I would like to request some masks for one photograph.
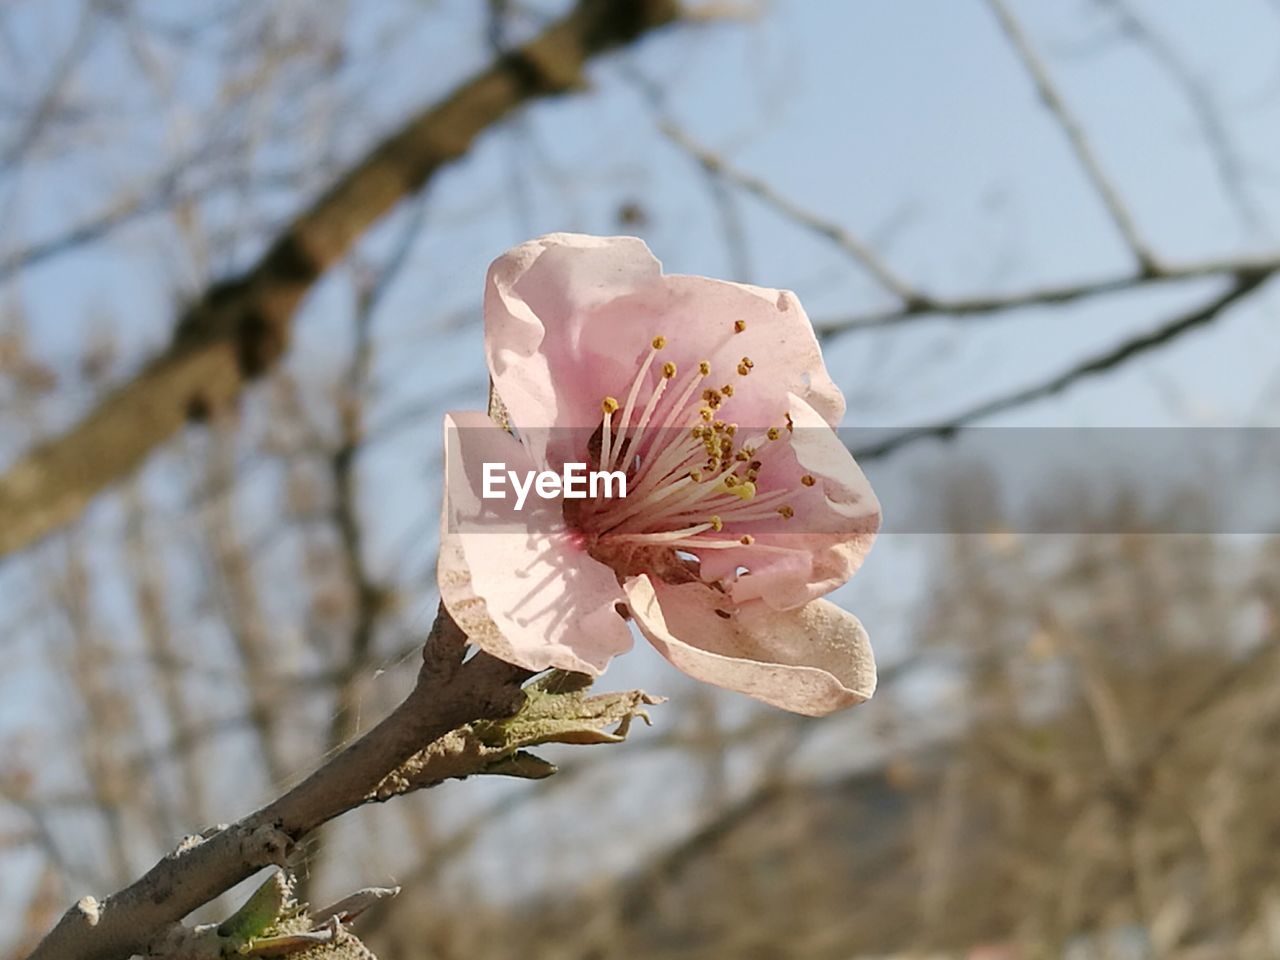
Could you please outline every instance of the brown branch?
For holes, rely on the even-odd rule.
[[[813,322],[820,337],[829,338],[845,333],[889,327],[932,318],[992,315],[1026,307],[1053,306],[1146,287],[1205,279],[1280,272],[1280,252],[1258,256],[1245,255],[1235,258],[1208,259],[1180,264],[1162,264],[1152,275],[1139,272],[1075,283],[1051,285],[1003,294],[948,298],[923,294],[919,302],[898,308],[835,318],[819,318]]]
[[[765,181],[735,168],[721,156],[705,148],[671,120],[665,119],[659,123],[659,129],[671,142],[685,151],[710,175],[722,178],[748,193],[796,223],[828,239],[869,273],[879,284],[909,307],[918,307],[929,301],[888,266],[870,244],[848,229],[817,216],[786,198]]]
[[[1227,290],[1200,307],[1177,317],[1152,331],[1129,339],[1110,349],[1081,361],[1049,379],[979,404],[938,423],[903,431],[885,440],[853,451],[857,459],[868,460],[883,457],[904,446],[929,437],[945,438],[977,420],[1060,393],[1078,381],[1113,369],[1134,358],[1171,342],[1189,332],[1209,324],[1231,305],[1248,296],[1274,274],[1275,269],[1256,273],[1242,272]]]
[[[506,717],[514,712],[522,700],[520,685],[529,674],[482,653],[463,661],[467,641],[452,620],[441,612],[426,645],[422,669],[413,692],[386,719],[283,796],[236,823],[204,837],[190,838],[133,884],[101,901],[87,896],[68,911],[28,960],[121,960],[144,951],[151,942],[188,914],[264,867],[282,862],[299,840],[323,824],[354,808],[382,799],[377,789],[412,757],[453,730],[478,719]]]
[[[1032,45],[1030,39],[1004,0],[987,0],[988,4],[1017,55],[1034,83],[1037,93],[1062,130],[1074,154],[1093,186],[1119,232],[1144,272],[1153,273],[1158,269],[1158,260],[1141,237],[1134,220],[1119,191],[1105,172],[1080,123],[1072,113],[1052,79],[1043,60]]]
[[[0,556],[24,548],[71,520],[102,490],[130,473],[192,418],[230,405],[249,381],[276,364],[286,347],[293,315],[307,293],[371,225],[406,196],[420,189],[439,168],[465,154],[479,134],[531,99],[579,89],[586,61],[678,18],[677,0],[579,0],[572,12],[527,45],[506,54],[440,102],[420,113],[398,132],[380,144],[293,223],[248,273],[214,287],[183,316],[172,345],[74,427],[29,453],[0,478]]]

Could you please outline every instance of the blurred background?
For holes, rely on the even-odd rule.
[[[1224,518],[1244,478],[1277,477],[1268,438],[1280,417],[1280,4],[1270,0],[897,0],[706,2],[594,59],[564,93],[530,81],[507,115],[483,118],[416,179],[382,181],[342,223],[318,200],[332,183],[371,170],[367,157],[466,82],[586,3],[455,0],[6,0],[0,4],[0,928],[0,956],[21,957],[73,899],[118,888],[195,830],[251,811],[382,716],[408,689],[433,612],[441,414],[486,402],[479,305],[486,264],[510,245],[553,229],[643,236],[668,269],[795,289],[816,323],[889,530],[840,600],[866,622],[881,661],[881,689],[869,705],[817,722],[689,683],[643,645],[611,668],[600,688],[640,687],[672,698],[624,745],[551,751],[562,772],[544,783],[459,782],[350,815],[309,842],[300,863],[305,895],[323,901],[373,883],[406,888],[361,927],[383,958],[632,958],[1089,957],[1268,958],[1280,957],[1280,543],[1274,514]],[[260,323],[266,347],[228,367],[233,339],[215,307],[247,286],[284,301]],[[1154,434],[1178,441],[1141,469],[1076,445],[1082,431],[1117,434],[1140,446]],[[285,239],[320,223],[320,235],[350,234],[290,274]],[[1065,465],[1008,487],[1005,465],[1052,446]],[[994,461],[960,454],[969,424],[1002,452]],[[1231,457],[1202,463],[1196,438],[1228,432]],[[613,0],[620,18],[663,4]]]

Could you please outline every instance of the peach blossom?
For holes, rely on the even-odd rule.
[[[844,400],[826,370],[810,321],[793,293],[700,277],[667,275],[641,240],[554,234],[522,244],[497,259],[489,270],[484,302],[486,354],[492,381],[515,430],[509,433],[479,413],[451,413],[446,419],[446,497],[438,578],[443,602],[473,643],[494,655],[534,671],[554,667],[596,674],[633,643],[629,619],[668,661],[690,676],[802,714],[819,715],[863,701],[875,690],[875,668],[866,633],[858,619],[822,597],[851,578],[872,545],[880,521],[879,501],[835,431],[844,413]],[[479,498],[484,462],[501,462],[513,470],[559,470],[568,462],[626,473],[626,498],[530,500],[517,512],[511,502]]]

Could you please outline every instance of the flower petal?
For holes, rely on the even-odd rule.
[[[442,602],[472,643],[501,659],[537,672],[552,667],[598,675],[612,657],[628,651],[633,643],[630,629],[615,608],[624,597],[613,571],[591,558],[563,523],[560,501],[546,501],[531,492],[522,510],[516,511],[514,498],[486,499],[480,497],[483,463],[501,463],[522,474],[536,467],[521,443],[477,412],[461,412],[445,416],[446,488],[437,576]]]
[[[629,604],[641,632],[677,668],[696,679],[747,694],[772,705],[808,716],[824,715],[867,700],[875,690],[875,666],[867,635],[858,619],[826,600],[816,600],[794,610],[777,611],[758,601],[736,607],[711,587],[698,583],[671,585],[640,576],[625,583]]]
[[[626,392],[656,335],[668,340],[661,357],[687,374],[705,359],[712,366],[706,387],[735,384],[732,419],[757,431],[780,425],[790,392],[802,397],[830,425],[838,424],[844,412],[844,400],[826,372],[811,323],[792,293],[700,277],[662,274],[660,264],[641,240],[628,237],[601,238],[557,233],[521,245],[498,258],[490,268],[485,298],[486,352],[495,387],[536,457],[559,463],[600,423],[602,398]],[[754,356],[760,367],[749,377],[738,376],[738,365],[746,356]],[[656,368],[648,376],[647,393],[658,380]],[[545,436],[547,428],[557,428],[553,438]]]
[[[770,447],[761,476],[768,490],[783,489],[793,491],[788,501],[795,515],[728,526],[729,535],[750,533],[754,542],[749,546],[698,552],[703,580],[725,582],[737,604],[758,598],[778,610],[801,606],[836,589],[852,577],[872,547],[881,519],[880,505],[864,474],[837,434],[811,405],[792,393],[788,408],[794,427],[776,447]],[[815,479],[811,487],[801,481],[805,476]]]

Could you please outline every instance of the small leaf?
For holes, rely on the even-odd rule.
[[[265,933],[278,923],[295,905],[292,898],[292,880],[282,871],[276,871],[253,893],[240,909],[217,927],[218,937],[238,943],[244,943]]]
[[[505,720],[478,722],[472,726],[480,741],[491,748],[512,749],[548,743],[583,744],[612,743],[625,739],[631,722],[637,715],[649,723],[648,715],[641,707],[662,702],[662,698],[653,697],[641,691],[630,691],[588,696],[576,681],[570,681],[570,692],[550,691],[541,683],[530,685],[526,691],[526,702],[516,715]],[[551,684],[566,682],[553,677]]]
[[[540,757],[522,750],[516,752],[502,758],[486,767],[481,773],[489,775],[499,775],[534,780],[543,779],[553,775],[559,770],[556,766]]]

